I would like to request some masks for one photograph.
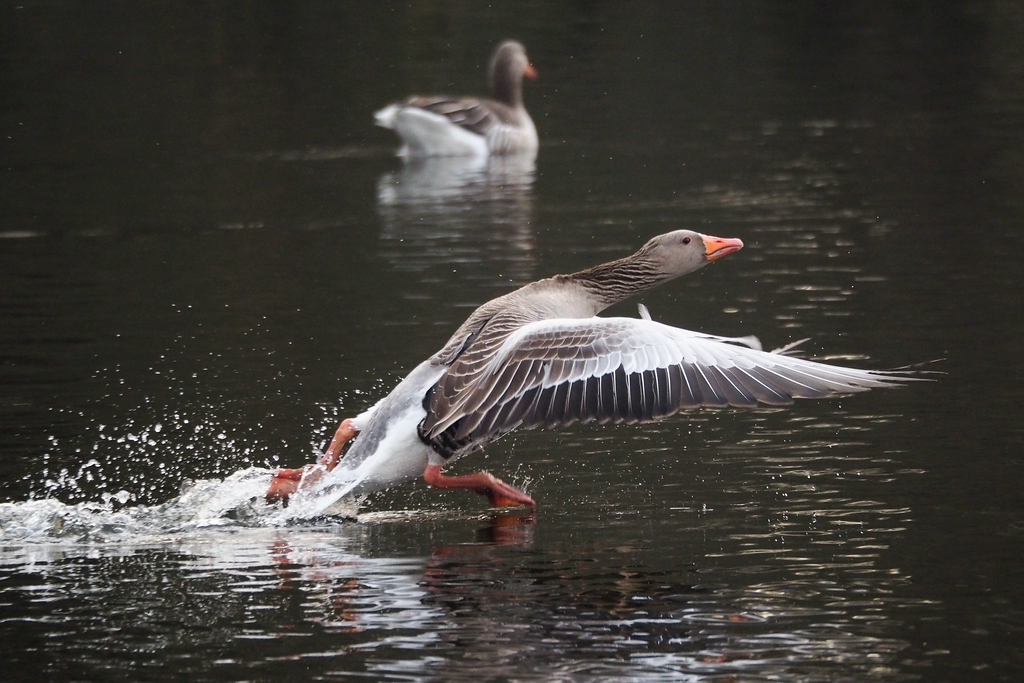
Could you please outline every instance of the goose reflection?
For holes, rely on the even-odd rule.
[[[302,614],[302,620],[340,631],[355,632],[378,629],[407,628],[414,623],[427,631],[439,628],[446,620],[445,610],[429,604],[431,599],[439,599],[441,603],[452,602],[444,595],[460,593],[459,581],[452,579],[452,568],[484,567],[499,567],[502,559],[494,554],[507,546],[529,547],[532,543],[534,519],[531,513],[502,511],[491,515],[484,526],[477,530],[476,541],[435,547],[427,559],[372,558],[361,552],[360,527],[343,527],[329,537],[297,542],[291,536],[275,538],[267,548],[283,599]],[[380,594],[370,586],[383,589]]]
[[[863,616],[863,584],[847,590],[831,584],[834,602],[828,606],[809,607],[806,593],[822,589],[814,580],[790,589],[789,582],[745,584],[709,581],[708,568],[659,569],[638,561],[633,549],[594,546],[585,557],[556,556],[533,547],[532,520],[496,513],[473,541],[435,547],[429,555],[406,559],[369,557],[360,542],[340,548],[334,535],[313,547],[282,538],[272,549],[282,582],[280,586],[296,603],[291,611],[338,634],[361,633],[360,647],[367,651],[399,646],[416,651],[429,646],[434,656],[396,662],[378,658],[376,673],[389,678],[399,673],[429,680],[477,680],[497,678],[512,671],[554,681],[566,665],[595,678],[624,676],[652,680],[678,680],[696,675],[725,678],[741,676],[753,666],[767,677],[787,678],[795,669],[826,680],[831,662],[842,660],[849,670],[865,673],[892,663],[908,645],[898,637],[899,625],[865,631],[855,625]]]
[[[484,285],[495,286],[494,273],[501,275],[502,285],[527,283],[533,279],[536,256],[535,239],[531,223],[535,164],[531,155],[485,158],[433,158],[408,160],[399,170],[383,173],[377,184],[378,210],[382,221],[381,254],[397,271],[423,274],[423,281],[433,281],[440,269],[449,265],[457,271],[459,282],[478,281]]]
[[[332,679],[342,667],[357,667],[380,679],[470,681],[507,679],[510,672],[532,680],[566,680],[565,671],[574,671],[573,680],[650,680],[811,679],[876,679],[907,656],[906,623],[882,611],[912,607],[899,566],[864,559],[862,546],[877,540],[858,534],[847,550],[820,538],[754,572],[744,557],[775,547],[772,538],[745,537],[738,542],[716,541],[713,556],[696,551],[684,566],[615,539],[594,537],[553,548],[522,511],[493,513],[470,540],[435,542],[451,528],[450,519],[414,510],[404,514],[362,515],[360,523],[275,529],[235,526],[139,539],[132,543],[32,544],[34,556],[7,570],[6,609],[23,624],[50,624],[56,608],[62,621],[40,633],[79,632],[102,653],[138,652],[140,642],[161,642],[185,632],[185,643],[226,653],[218,665],[218,679],[267,679],[295,661],[315,677]],[[702,535],[705,522],[695,520],[693,529],[675,533],[683,546]],[[58,652],[65,641],[55,635],[49,641]]]

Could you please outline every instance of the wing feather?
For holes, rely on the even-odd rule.
[[[598,410],[598,419],[603,424],[613,420],[617,413],[616,407],[615,388],[615,378],[613,373],[606,373],[596,378],[600,381],[601,395]]]
[[[639,422],[662,418],[687,407],[784,405],[796,398],[820,398],[898,384],[917,379],[905,373],[864,370],[830,365],[740,345],[745,340],[733,340],[696,333],[651,321],[625,318],[594,318],[586,319],[556,319],[529,323],[497,339],[488,339],[486,327],[466,350],[467,362],[455,361],[449,370],[454,380],[442,380],[429,405],[422,432],[426,438],[458,446],[451,454],[471,451],[519,426],[552,427],[579,422]],[[478,343],[485,351],[473,350]]]
[[[405,105],[419,108],[447,118],[451,123],[477,134],[486,136],[488,132],[503,124],[501,113],[498,108],[498,103],[474,98],[457,98],[442,96],[413,97],[406,101]]]
[[[643,378],[642,373],[634,372],[623,370],[626,377],[629,405],[629,413],[633,419],[631,421],[640,422],[644,417],[644,403]]]

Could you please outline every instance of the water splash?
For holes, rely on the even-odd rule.
[[[212,479],[186,483],[181,494],[160,505],[126,505],[135,498],[131,492],[104,493],[100,502],[65,503],[53,498],[0,504],[0,543],[66,541],[82,543],[137,542],[209,527],[257,527],[282,526],[324,517],[356,517],[360,500],[344,497],[351,488],[342,490],[335,486],[309,491],[295,504],[284,507],[264,499],[272,471],[264,468],[250,467],[236,472],[223,479]]]

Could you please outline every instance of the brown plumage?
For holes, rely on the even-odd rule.
[[[534,283],[478,307],[430,363],[447,368],[425,397],[426,416],[419,428],[420,437],[445,458],[467,453],[518,427],[554,427],[579,422],[642,422],[664,417],[685,407],[774,405],[789,404],[794,397],[821,397],[899,382],[898,376],[840,368],[771,354],[645,320],[594,318],[604,308],[707,264],[715,239],[728,245],[726,252],[735,251],[741,243],[679,231],[655,238],[631,256],[568,275],[561,275]]]
[[[440,351],[414,369],[386,398],[364,414],[344,422],[323,461],[332,469],[343,444],[356,432],[360,434],[336,471],[344,493],[363,493],[390,486],[422,473],[428,483],[439,488],[468,488],[488,496],[493,505],[534,505],[532,498],[485,473],[449,477],[439,471],[446,462],[482,447],[517,427],[557,427],[585,421],[636,423],[660,419],[687,407],[784,405],[796,398],[819,398],[897,385],[912,379],[905,373],[846,368],[761,350],[756,340],[728,339],[667,326],[649,319],[594,317],[608,306],[692,271],[742,247],[742,242],[681,230],[654,237],[633,255],[571,274],[540,280],[486,303],[473,312]],[[281,470],[268,496],[285,498],[294,488],[295,470]]]

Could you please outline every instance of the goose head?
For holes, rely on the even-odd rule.
[[[740,239],[715,237],[688,230],[679,230],[656,236],[649,241],[634,255],[640,260],[647,262],[663,276],[664,280],[669,280],[694,271],[712,261],[737,251],[743,247],[743,243]]]
[[[537,72],[530,63],[523,45],[513,40],[501,42],[494,52],[489,68],[489,80],[495,99],[514,107],[522,104],[522,80],[524,76],[531,79],[537,78]]]
[[[740,239],[709,236],[691,230],[679,230],[654,237],[633,254],[621,259],[589,268],[567,276],[585,289],[598,312],[610,305],[674,279],[697,270],[711,261],[741,249],[743,245]]]

